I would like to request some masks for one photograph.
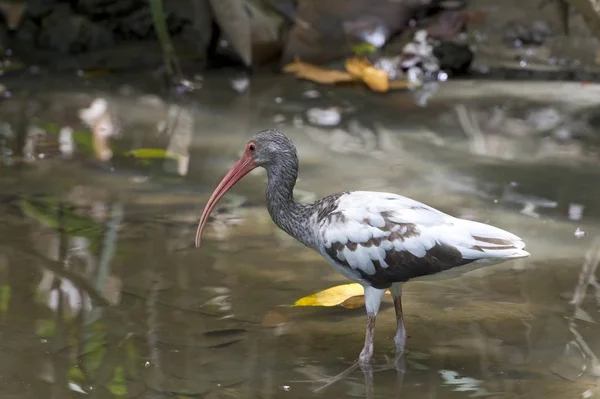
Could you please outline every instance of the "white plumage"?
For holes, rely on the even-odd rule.
[[[489,260],[493,263],[510,259],[530,256],[524,249],[525,245],[521,238],[504,230],[485,224],[453,217],[417,201],[396,194],[376,192],[356,191],[341,195],[334,210],[319,221],[317,236],[320,240],[321,252],[325,252],[338,270],[340,261],[344,262],[354,270],[369,275],[375,275],[376,271],[375,261],[384,269],[389,267],[390,255],[404,251],[416,258],[425,258],[428,252],[436,245],[452,247],[459,252],[463,260]],[[360,281],[361,277],[357,273],[353,279]]]

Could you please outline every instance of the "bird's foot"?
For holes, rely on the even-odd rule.
[[[396,349],[397,354],[403,354],[406,346],[406,334],[403,327],[401,328],[399,328],[399,329],[394,337],[394,341]]]
[[[373,354],[373,347],[369,347],[365,346],[361,352],[359,356],[359,363],[362,369],[363,368],[370,367],[371,365]]]
[[[394,368],[400,373],[404,373],[406,370],[406,366],[404,352],[397,352],[394,358],[393,363]]]

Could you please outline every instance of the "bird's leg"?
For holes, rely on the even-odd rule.
[[[378,289],[368,286],[364,286],[365,301],[365,305],[367,313],[367,321],[365,339],[365,343],[359,357],[360,364],[363,365],[370,363],[373,353],[374,342],[375,322],[376,318],[381,302],[386,290]]]
[[[407,336],[406,331],[404,325],[402,304],[401,301],[402,287],[402,283],[394,283],[390,288],[394,304],[396,314],[397,322],[397,331],[394,340],[397,352],[397,358],[403,354],[406,342]]]

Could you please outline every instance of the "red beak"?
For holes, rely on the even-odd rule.
[[[215,206],[223,195],[243,177],[258,166],[254,162],[249,154],[246,151],[244,154],[236,163],[225,176],[211,195],[204,209],[201,217],[199,223],[195,239],[195,243],[196,247],[200,247],[202,233],[209,216]]]

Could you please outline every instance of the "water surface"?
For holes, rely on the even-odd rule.
[[[449,82],[422,107],[407,93],[378,96],[352,88],[329,89],[287,79],[256,77],[249,92],[241,94],[229,89],[229,75],[206,76],[204,87],[177,103],[193,117],[193,134],[188,143],[189,169],[179,177],[167,163],[141,164],[119,154],[135,148],[167,146],[172,140],[155,130],[173,99],[157,105],[138,90],[112,82],[63,87],[44,86],[33,96],[16,81],[12,98],[1,103],[0,116],[15,133],[2,136],[3,164],[0,174],[0,324],[0,387],[4,398],[126,397],[289,398],[329,397],[532,398],[592,397],[598,394],[600,331],[597,326],[600,288],[595,276],[600,254],[598,223],[600,208],[596,143],[586,129],[593,131],[598,88],[559,83],[530,84]],[[275,228],[264,207],[264,172],[252,172],[225,200],[207,230],[202,250],[192,247],[197,218],[210,193],[254,132],[273,125],[282,129],[297,143],[302,164],[296,194],[305,201],[340,190],[385,190],[409,196],[454,215],[494,224],[523,236],[533,257],[484,269],[457,279],[407,283],[403,302],[409,338],[404,374],[391,367],[395,316],[388,296],[377,320],[374,369],[371,381],[358,369],[339,375],[355,362],[364,340],[364,309],[289,307],[298,298],[346,281],[315,254]],[[32,158],[24,161],[11,154],[23,126],[56,124],[86,131],[76,113],[100,95],[109,101],[120,124],[121,138],[113,142],[113,166],[100,165],[80,146],[69,160],[61,157],[50,133],[36,141]],[[342,122],[337,128],[308,125],[303,113],[310,107],[333,107],[342,110]]]

